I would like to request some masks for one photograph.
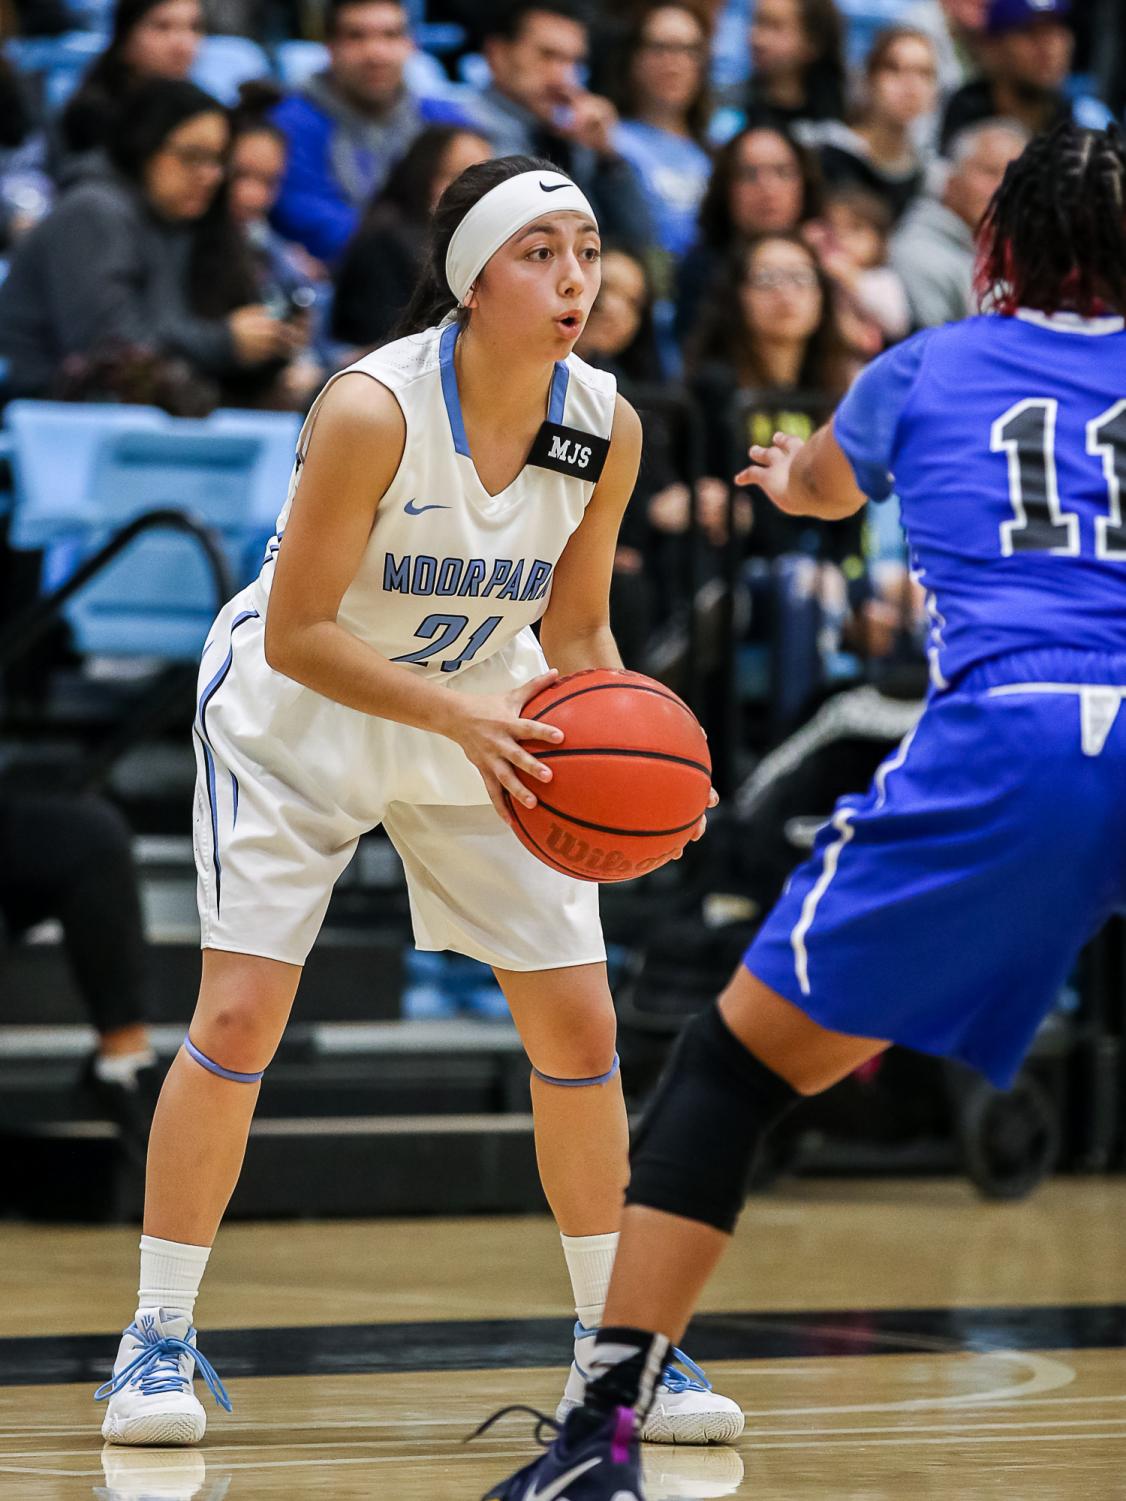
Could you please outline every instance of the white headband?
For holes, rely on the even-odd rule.
[[[545,170],[522,173],[505,181],[485,194],[467,213],[452,236],[446,257],[445,268],[448,285],[462,307],[472,287],[489,259],[517,231],[543,214],[565,211],[581,212],[597,223],[589,201],[572,181],[558,172]]]

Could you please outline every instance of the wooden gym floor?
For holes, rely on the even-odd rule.
[[[886,1501],[1126,1497],[1126,1180],[1055,1181],[1025,1205],[985,1205],[960,1182],[794,1182],[753,1203],[688,1343],[721,1389],[742,1402],[748,1427],[735,1449],[646,1450],[647,1498],[748,1496],[758,1501]],[[209,1407],[209,1431],[201,1451],[102,1449],[91,1390],[107,1373],[118,1329],[134,1307],[136,1231],[0,1225],[0,1499],[10,1501],[249,1501],[309,1498],[470,1501],[533,1453],[529,1421],[513,1416],[471,1446],[461,1439],[497,1407],[521,1400],[551,1412],[560,1389],[571,1315],[555,1230],[545,1219],[235,1225],[221,1235],[200,1300],[201,1344],[227,1380],[236,1408],[232,1417]]]

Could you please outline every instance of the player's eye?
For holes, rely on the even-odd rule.
[[[598,262],[601,258],[601,249],[597,246],[586,246],[582,252],[584,259],[590,262]]]
[[[549,247],[545,245],[541,245],[531,250],[525,258],[541,261],[541,262],[550,257],[551,251]]]

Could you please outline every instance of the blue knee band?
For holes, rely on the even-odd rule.
[[[596,1086],[607,1083],[618,1073],[620,1065],[619,1055],[615,1053],[611,1067],[607,1072],[599,1076],[584,1078],[561,1078],[548,1075],[533,1066],[532,1071],[535,1077],[548,1084],[562,1087],[573,1088]]]
[[[261,1080],[266,1070],[253,1073],[244,1073],[226,1069],[209,1058],[194,1045],[186,1034],[183,1045],[189,1056],[199,1065],[216,1076],[228,1081],[244,1084],[252,1084]]]

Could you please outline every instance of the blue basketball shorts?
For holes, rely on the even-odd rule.
[[[1126,673],[1126,660],[1047,651],[1002,659],[971,670],[954,688],[933,696],[914,731],[881,766],[867,795],[842,799],[750,947],[744,962],[753,975],[828,1028],[970,1063],[1002,1088],[1012,1082],[1040,1022],[1054,1003],[1081,948],[1113,913],[1126,911]]]

